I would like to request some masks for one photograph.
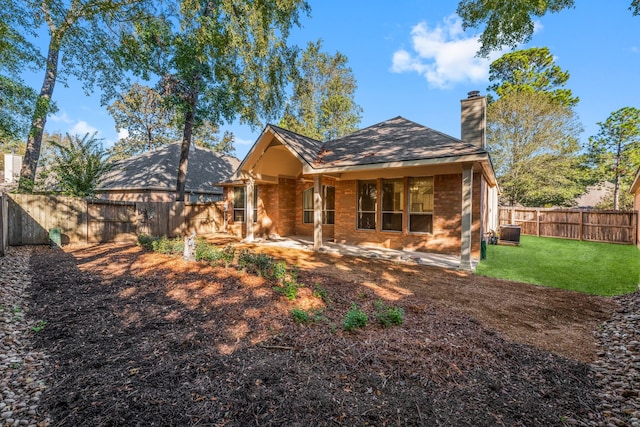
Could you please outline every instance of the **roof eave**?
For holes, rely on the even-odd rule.
[[[369,164],[340,166],[334,167],[317,167],[315,168],[310,165],[303,166],[303,175],[326,174],[332,174],[348,172],[366,171],[370,171],[382,169],[422,166],[439,165],[450,163],[457,163],[476,162],[481,163],[485,175],[488,182],[491,186],[497,185],[497,183],[488,153],[477,154],[423,159]]]

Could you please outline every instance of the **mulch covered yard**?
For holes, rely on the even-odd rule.
[[[135,246],[103,245],[63,250],[38,249],[30,258],[33,272],[31,318],[47,320],[46,327],[35,335],[36,345],[51,354],[44,404],[55,425],[173,425],[177,426],[318,425],[344,426],[383,425],[560,425],[566,422],[588,422],[598,418],[595,384],[587,364],[596,356],[593,332],[615,306],[608,299],[473,276],[465,273],[421,266],[278,248],[260,248],[300,268],[299,282],[305,285],[292,302],[273,289],[275,283],[233,267],[216,267],[149,252]],[[374,321],[378,302],[405,310],[404,324],[385,328]],[[345,332],[341,325],[353,302],[370,316],[366,328]],[[320,314],[314,323],[296,324],[290,312],[292,308],[315,309]]]

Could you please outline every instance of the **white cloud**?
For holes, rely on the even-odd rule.
[[[73,126],[69,130],[69,135],[76,135],[83,136],[88,133],[88,134],[92,135],[99,130],[90,125],[85,121],[80,120]]]
[[[255,141],[239,138],[236,136],[234,139],[234,144],[243,145],[253,145]]]
[[[73,121],[68,115],[66,112],[63,111],[58,114],[54,114],[50,116],[48,120],[55,122],[67,123],[68,124],[73,123]]]
[[[120,128],[117,134],[119,140],[122,139],[127,138],[129,135],[129,131],[126,129]]]
[[[424,21],[413,27],[411,34],[413,47],[412,53],[402,48],[394,53],[391,71],[396,73],[415,72],[425,77],[430,86],[438,88],[447,88],[459,83],[472,83],[488,81],[489,64],[501,54],[497,53],[487,59],[475,57],[480,46],[478,36],[465,36],[460,18],[456,15],[452,15],[446,18],[434,28],[430,28]]]

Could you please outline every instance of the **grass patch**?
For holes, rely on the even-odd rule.
[[[640,250],[635,246],[527,236],[521,236],[520,246],[487,245],[487,259],[480,262],[476,270],[476,274],[486,276],[605,296],[619,295],[636,291],[640,282]]]

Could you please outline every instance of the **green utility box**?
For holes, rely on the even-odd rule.
[[[59,228],[51,228],[53,229],[49,229],[49,234],[50,244],[51,248],[61,248],[61,229]]]

